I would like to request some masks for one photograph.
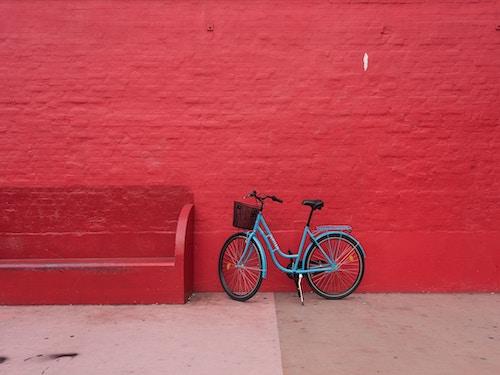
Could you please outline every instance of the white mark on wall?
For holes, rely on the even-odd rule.
[[[363,65],[364,71],[367,71],[368,67],[368,55],[365,51],[363,58]]]

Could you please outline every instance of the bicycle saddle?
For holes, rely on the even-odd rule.
[[[301,203],[304,205],[309,206],[314,210],[318,209],[319,210],[324,206],[324,202],[321,200],[305,200]]]

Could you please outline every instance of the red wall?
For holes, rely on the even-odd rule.
[[[378,1],[268,1],[238,2],[231,1],[121,2],[96,1],[38,2],[1,1],[0,12],[0,187],[61,187],[74,185],[115,186],[170,184],[187,186],[193,191],[196,206],[195,241],[195,290],[220,290],[216,270],[217,255],[225,237],[231,233],[232,202],[253,188],[282,197],[286,205],[269,204],[265,212],[284,248],[294,248],[308,211],[299,204],[303,198],[322,198],[327,206],[314,218],[315,223],[351,223],[367,251],[367,273],[361,289],[367,291],[500,291],[500,215],[498,204],[500,197],[500,91],[498,2]],[[289,279],[273,271],[263,290],[283,290],[293,286]],[[361,59],[366,51],[369,56],[368,70],[364,72]]]

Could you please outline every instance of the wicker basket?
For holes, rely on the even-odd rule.
[[[239,202],[234,202],[233,221],[233,226],[239,228],[243,229],[252,230],[253,228],[259,212],[259,208],[254,206],[249,205]]]

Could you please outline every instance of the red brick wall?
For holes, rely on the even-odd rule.
[[[290,1],[229,1],[123,2],[93,1],[39,2],[1,1],[0,12],[0,187],[61,187],[73,185],[186,185],[193,191],[196,205],[195,264],[195,290],[220,290],[215,269],[220,246],[231,231],[232,201],[253,188],[282,197],[286,205],[269,204],[266,214],[284,248],[295,248],[307,211],[298,203],[304,198],[322,198],[327,206],[313,219],[317,223],[351,223],[368,254],[366,277],[361,288],[366,291],[500,291],[500,209],[499,51],[500,47],[499,5],[497,1]],[[291,281],[275,271],[263,286],[265,290],[281,290],[291,287]],[[366,51],[369,57],[368,71],[363,71],[362,58]]]

